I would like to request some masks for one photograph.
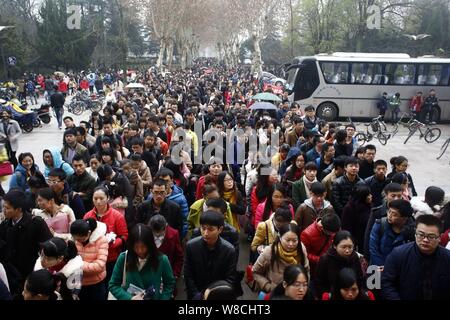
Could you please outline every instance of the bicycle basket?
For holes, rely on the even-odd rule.
[[[371,123],[371,127],[373,132],[378,132],[380,126],[379,123],[374,121],[374,122]]]

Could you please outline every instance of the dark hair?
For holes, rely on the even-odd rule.
[[[42,269],[40,270],[34,271],[29,274],[26,280],[26,285],[25,289],[31,293],[34,296],[41,294],[49,297],[49,300],[57,300],[57,295],[56,297],[55,291],[57,288],[57,284],[53,275],[46,269]]]
[[[314,182],[311,186],[311,193],[317,195],[321,195],[325,193],[326,192],[326,188],[323,183],[319,182]]]
[[[273,211],[273,209],[272,196],[275,191],[277,191],[281,192],[284,196],[286,199],[288,196],[288,192],[286,188],[283,184],[279,183],[276,184],[272,186],[272,188],[268,187],[269,191],[267,195],[266,201],[261,221],[266,221],[270,216]]]
[[[174,175],[173,171],[167,168],[163,167],[161,167],[157,172],[155,176],[156,180],[157,179],[161,177],[168,176],[172,179],[173,179]]]
[[[272,270],[276,261],[279,265],[280,255],[278,246],[281,242],[282,236],[288,232],[292,232],[298,236],[297,255],[300,256],[300,260],[298,264],[304,265],[305,261],[305,258],[303,250],[303,246],[300,239],[300,227],[295,223],[291,223],[282,226],[279,230],[279,234],[271,246],[271,259],[270,263]]]
[[[28,179],[27,183],[30,188],[37,188],[37,189],[49,187],[44,178],[43,180],[41,176],[33,176]]]
[[[107,164],[102,164],[104,165],[100,165],[97,170],[97,174],[100,181],[103,181],[113,173],[113,170],[111,166]]]
[[[25,194],[22,190],[18,189],[11,189],[4,195],[3,200],[9,203],[14,209],[18,209],[19,208],[23,210],[24,212],[27,206],[24,200],[26,198]]]
[[[144,139],[143,139],[140,137],[133,137],[130,142],[131,147],[132,146],[135,145],[144,146]]]
[[[234,181],[234,177],[233,174],[227,171],[222,171],[218,176],[217,184],[220,196],[223,197],[225,192],[224,180],[228,174],[233,180]],[[235,182],[234,182],[233,187],[234,198],[237,202],[238,198],[238,190]]]
[[[339,216],[333,213],[331,213],[324,215],[321,219],[322,227],[327,231],[334,233],[339,231],[341,227],[341,222]]]
[[[427,226],[436,226],[441,234],[443,230],[443,224],[441,220],[437,217],[433,215],[429,214],[423,214],[425,215],[421,215],[416,219],[415,223],[416,229],[419,224],[423,224]]]
[[[381,159],[380,160],[376,160],[374,163],[374,168],[376,168],[378,166],[383,166],[387,167],[387,165],[386,161],[385,161]]]
[[[18,158],[18,161],[21,166],[22,164],[22,160],[23,162],[24,158],[29,157],[32,159],[33,163],[33,164],[30,170],[31,170],[31,174],[32,172],[33,176],[36,171],[36,168],[34,156],[30,153],[28,152],[24,152],[26,153],[21,153]]]
[[[261,202],[265,199],[267,198],[270,188],[267,188],[269,180],[269,175],[264,175],[262,174],[263,170],[275,170],[270,166],[260,166],[257,171],[257,175],[256,190],[255,188],[257,198],[259,202]]]
[[[375,145],[369,144],[365,146],[367,152],[367,150],[372,150],[376,152],[376,150],[377,150]]]
[[[397,209],[402,217],[410,217],[413,215],[414,211],[409,201],[407,201],[403,199],[397,199],[390,202],[389,201],[388,207],[391,208]]]
[[[294,125],[302,123],[304,123],[304,121],[301,117],[295,116],[297,117],[294,117],[293,121]]]
[[[403,156],[396,156],[398,157],[393,157],[390,159],[390,163],[393,167],[393,171],[394,173],[396,169],[394,168],[404,162],[408,162],[407,158]]]
[[[172,161],[172,159],[168,158],[170,159],[166,159],[163,166],[168,169],[170,169],[173,173],[173,178],[179,180],[180,182],[179,188],[183,189],[187,188],[188,182],[184,175],[181,171],[180,164],[177,164]]]
[[[67,119],[72,120],[70,121],[74,122],[74,120],[71,116],[67,116],[63,118],[63,122],[64,121]]]
[[[434,207],[435,205],[439,205],[443,202],[445,195],[445,191],[439,187],[435,186],[431,186],[426,189],[425,194],[425,201],[430,207]]]
[[[83,127],[77,127],[75,128],[77,133],[78,134],[82,136],[85,136],[86,134],[86,129]]]
[[[354,190],[351,198],[353,203],[356,204],[365,204],[368,196],[372,193],[371,192],[370,188],[366,185],[358,185]]]
[[[403,173],[396,173],[390,178],[391,182],[400,184],[404,184],[408,183],[408,177],[406,173],[402,172]]]
[[[332,287],[331,295],[330,300],[344,300],[341,294],[340,289],[347,289],[351,287],[355,284],[358,286],[359,291],[358,295],[354,300],[369,300],[369,299],[359,282],[356,274],[354,270],[350,268],[342,268],[339,272]]]
[[[350,128],[356,129],[355,125],[353,123],[349,123],[345,125],[345,129]]]
[[[155,186],[165,186],[163,187],[167,188],[167,182],[164,180],[160,178],[158,179],[157,179],[153,182],[152,187],[153,188]]]
[[[355,164],[359,165],[359,162],[357,158],[353,157],[347,157],[345,161],[345,167],[347,167],[349,165],[357,165]]]
[[[329,143],[324,143],[322,147],[322,156],[325,155],[326,151],[327,153],[328,151],[331,147],[334,147],[334,145]]]
[[[151,268],[156,272],[158,269],[160,263],[159,258],[160,254],[156,246],[154,239],[152,230],[147,226],[143,224],[137,224],[130,231],[127,243],[128,245],[128,249],[126,257],[126,269],[132,271],[137,270],[138,261],[138,257],[134,251],[134,247],[137,242],[141,242],[147,247],[148,253],[148,258],[147,263],[150,263]]]
[[[337,157],[333,160],[334,169],[339,168],[345,169],[345,164],[347,157],[348,156],[342,155]]]
[[[214,191],[218,191],[218,189],[216,185],[214,184],[206,184],[203,186],[202,193],[202,194],[204,197],[210,193],[212,193]]]
[[[37,194],[42,198],[46,199],[47,200],[55,200],[56,198],[56,196],[54,192],[51,188],[47,187],[46,188],[40,189]]]
[[[200,219],[200,225],[207,225],[214,226],[219,228],[224,226],[224,215],[217,213],[219,212],[209,210],[202,213]]]
[[[45,256],[50,257],[64,257],[64,261],[68,261],[74,258],[78,255],[78,251],[76,246],[74,242],[70,240],[66,242],[63,238],[54,237],[40,244],[41,249]]]
[[[83,236],[87,236],[90,230],[92,233],[97,227],[97,222],[94,218],[90,218],[85,220],[83,219],[76,220],[71,224],[70,229],[70,233],[73,235]]]
[[[129,159],[132,161],[136,161],[140,162],[142,161],[142,157],[141,154],[135,154],[137,153],[133,154],[132,154]]]
[[[219,281],[214,282],[208,286],[209,293],[206,300],[236,300],[237,298],[236,294],[232,285],[228,282],[223,280],[219,280]]]
[[[309,281],[308,273],[306,270],[303,265],[288,265],[285,269],[283,273],[283,281],[286,282],[287,286],[290,286],[294,284],[300,274],[303,274],[307,280],[308,283]]]
[[[335,133],[335,138],[337,143],[340,144],[346,140],[347,136],[347,132],[344,130],[341,129],[339,130]]]
[[[168,225],[167,222],[166,218],[162,215],[160,214],[156,214],[149,219],[148,225],[152,230],[153,231],[160,232],[164,230],[167,226]]]
[[[67,177],[67,175],[63,169],[59,168],[54,168],[52,169],[51,169],[48,175],[50,177],[58,177],[61,181],[65,181]]]
[[[358,147],[355,153],[355,157],[356,157],[360,154],[364,154],[366,151],[366,147],[362,146],[360,147]]]
[[[354,238],[353,237],[349,231],[345,230],[342,230],[337,232],[333,240],[333,244],[334,246],[338,246],[341,241],[349,239],[355,244]]]
[[[224,215],[227,212],[228,206],[226,201],[222,198],[217,198],[215,199],[208,199],[206,202],[206,206],[209,207],[219,208]]]
[[[305,172],[307,170],[313,171],[317,171],[317,164],[314,162],[310,162],[306,163],[306,164],[304,168]]]
[[[401,185],[397,183],[388,183],[383,190],[384,194],[388,195],[386,194],[393,192],[403,192],[403,189]]]
[[[278,220],[279,220],[278,218],[284,222],[288,222],[288,223],[292,221],[292,214],[290,209],[288,205],[284,204],[276,210],[273,216],[273,219]]]
[[[80,154],[75,154],[72,160],[72,164],[75,161],[84,161],[82,162],[86,164],[84,157]]]
[[[315,111],[315,110],[314,106],[310,105],[309,104],[306,108],[305,106],[305,112],[314,111]]]

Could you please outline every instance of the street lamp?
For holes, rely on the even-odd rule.
[[[4,42],[0,41],[0,52],[3,63],[3,67],[5,76],[7,76],[7,70],[6,61],[3,50],[3,43]],[[0,32],[7,29],[14,28],[14,26],[0,26]]]

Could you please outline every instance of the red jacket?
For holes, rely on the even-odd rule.
[[[318,225],[318,221],[316,221],[304,230],[301,234],[301,242],[305,245],[309,260],[311,268],[311,274],[313,275],[313,271],[317,265],[321,256],[326,253],[328,249],[332,244],[334,238],[334,234],[331,236],[327,236],[321,229]]]
[[[265,202],[266,200],[266,198],[261,201],[259,201],[256,193],[256,186],[254,186],[252,191],[251,194],[251,207],[252,219],[251,221],[253,226],[257,227],[257,225],[255,223],[256,211],[259,204]]]
[[[414,96],[410,104],[410,109],[415,112],[419,113],[420,112],[422,107],[424,103],[424,99],[423,96],[419,97],[418,96]]]
[[[105,223],[107,228],[107,233],[114,232],[117,236],[115,241],[109,244],[108,258],[106,262],[112,262],[116,261],[118,257],[122,250],[123,245],[125,244],[128,237],[128,233],[127,226],[124,216],[119,212],[108,205],[108,209],[105,215],[103,215],[99,221],[96,210],[95,208],[85,214],[84,219],[93,218],[98,221]]]
[[[89,82],[86,80],[81,80],[80,83],[80,85],[79,85],[81,89],[85,90],[89,89]]]
[[[196,200],[199,200],[203,198],[203,188],[205,184],[205,177],[207,176],[201,176],[198,181],[196,191]],[[217,184],[217,181],[216,182]]]
[[[183,250],[180,242],[178,230],[174,229],[167,225],[166,233],[163,241],[160,247],[159,246],[159,251],[167,256],[170,262],[173,272],[174,276],[179,277],[181,273],[183,264]]]
[[[450,240],[450,229],[447,230],[443,232],[445,233],[442,233],[441,238],[440,245],[444,247],[446,247],[448,243]]]
[[[64,81],[60,81],[58,87],[58,91],[64,93],[66,93],[68,90],[68,86]]]

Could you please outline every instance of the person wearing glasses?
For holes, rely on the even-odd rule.
[[[278,285],[270,294],[270,300],[305,300],[310,301],[315,300],[311,290],[309,290],[309,278],[308,273],[303,266],[299,265],[288,265],[284,271],[283,278],[283,282]]]
[[[410,203],[403,199],[391,201],[388,206],[389,208],[387,216],[376,220],[371,232],[369,242],[370,260],[370,264],[382,267],[384,264],[386,258],[394,248],[413,240],[413,219],[412,221],[413,210]]]
[[[449,299],[450,295],[450,251],[439,245],[441,235],[443,227],[440,219],[432,215],[421,215],[416,219],[415,241],[395,248],[387,258],[385,263],[384,270],[381,275],[381,286],[383,298],[389,300],[436,300]]]

